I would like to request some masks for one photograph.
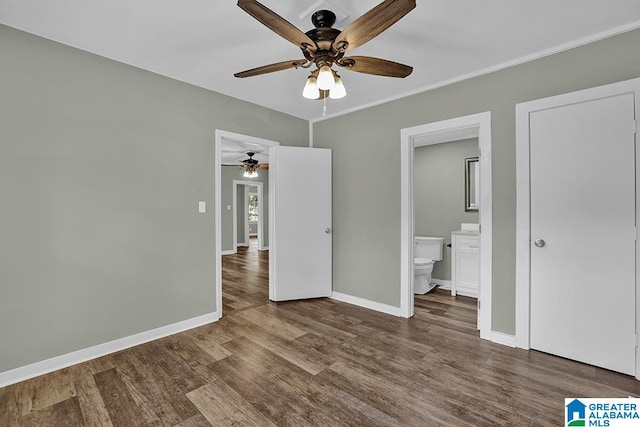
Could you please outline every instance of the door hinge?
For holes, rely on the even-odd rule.
[[[638,339],[638,334],[635,334],[635,347],[638,347],[639,344]]]
[[[636,134],[638,130],[638,122],[637,120],[633,120],[632,125],[632,130],[634,134]]]
[[[477,301],[477,309],[480,310],[481,308],[481,301],[479,298]]]

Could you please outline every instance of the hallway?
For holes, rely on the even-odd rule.
[[[222,256],[222,288],[223,316],[238,310],[265,304],[268,300],[268,272],[269,268],[268,251],[258,251],[258,245],[257,238],[251,237],[249,246],[237,248],[237,254]]]

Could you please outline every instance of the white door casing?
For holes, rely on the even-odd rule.
[[[636,312],[640,305],[636,290],[637,260],[637,215],[635,134],[636,124],[634,113],[638,100],[634,93],[640,89],[639,79],[517,105],[517,189],[516,339],[519,347],[536,349],[632,375],[638,375],[637,330]]]
[[[332,207],[331,150],[327,149],[278,146],[270,148],[269,153],[270,162],[269,175],[270,246],[269,267],[269,290],[270,300],[279,301],[332,296]]]
[[[492,232],[493,222],[492,218],[491,125],[491,111],[475,114],[403,129],[401,131],[401,231],[400,240],[401,244],[400,299],[400,316],[405,317],[412,317],[414,308],[413,279],[413,245],[414,227],[413,186],[413,163],[415,147],[477,137],[479,148],[480,180],[480,206],[479,215],[481,227],[480,248],[480,270],[479,309],[478,318],[481,338],[505,343],[504,339],[494,338],[491,325],[492,307]]]

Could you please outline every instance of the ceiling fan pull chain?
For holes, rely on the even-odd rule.
[[[327,113],[326,98],[327,97],[323,98],[323,118],[326,118]]]

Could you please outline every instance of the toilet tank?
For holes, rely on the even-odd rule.
[[[442,260],[444,238],[440,237],[414,236],[414,258],[425,258],[437,261]]]

